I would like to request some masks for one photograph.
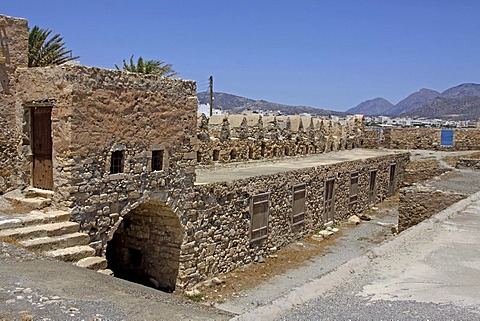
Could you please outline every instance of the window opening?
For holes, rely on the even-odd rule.
[[[163,150],[156,150],[152,151],[152,171],[161,171],[163,168],[163,158],[164,154]]]
[[[124,151],[113,151],[111,157],[110,173],[113,174],[119,173],[123,173],[124,161]]]
[[[251,242],[258,241],[268,237],[268,226],[269,204],[269,197],[270,193],[263,193],[252,196],[251,201],[251,233],[250,238]]]
[[[219,159],[219,150],[214,150],[213,153],[213,161],[218,161]]]

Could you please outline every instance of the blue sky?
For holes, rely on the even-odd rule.
[[[303,0],[244,0],[240,1],[194,0],[149,1],[95,0],[70,1],[60,0],[2,0],[0,14],[27,18],[30,26],[37,25],[61,34],[69,47],[84,65],[111,68],[133,54],[149,59],[158,59],[172,64],[181,78],[197,80],[200,90],[205,90],[209,75],[215,76],[215,90],[252,98],[288,104],[305,105],[336,110],[346,110],[367,99],[383,97],[395,104],[409,94],[424,87],[440,91],[465,82],[480,83],[480,17],[480,0],[438,0],[434,1],[390,0],[315,1]]]

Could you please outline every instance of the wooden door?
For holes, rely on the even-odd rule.
[[[53,190],[53,180],[52,157],[52,147],[51,124],[51,107],[42,107],[40,108],[32,108],[31,113],[32,135],[33,168],[33,177],[32,179],[34,187],[44,189]]]

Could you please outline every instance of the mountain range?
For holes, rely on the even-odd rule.
[[[233,113],[241,113],[247,111],[279,111],[283,114],[288,115],[306,113],[313,115],[324,116],[334,115],[337,116],[344,116],[348,114],[361,114],[369,116],[377,115],[381,115],[393,117],[412,117],[439,118],[449,120],[473,120],[480,119],[480,84],[470,83],[465,83],[440,92],[429,89],[423,88],[418,91],[411,94],[396,104],[395,105],[385,99],[380,97],[365,101],[350,109],[345,112],[342,112],[306,106],[294,106],[271,102],[264,100],[256,100],[221,92],[214,92],[214,107]],[[208,95],[205,91],[198,94],[199,103],[208,103]]]
[[[247,111],[253,112],[256,111],[279,111],[285,115],[292,115],[296,114],[307,113],[312,115],[325,116],[333,115],[338,116],[345,116],[347,113],[336,111],[328,110],[306,106],[295,106],[275,103],[264,100],[255,100],[231,94],[219,92],[214,92],[214,108],[233,113],[241,113]],[[199,92],[197,96],[200,103],[208,103],[209,97],[208,93],[204,92]]]
[[[469,83],[466,83],[450,88],[440,93],[434,90],[423,88],[407,97],[394,105],[382,98],[378,98],[360,103],[359,105],[346,111],[348,113],[360,113],[366,115],[382,115],[394,117],[414,117],[437,118],[452,120],[474,120],[480,118],[480,84]]]

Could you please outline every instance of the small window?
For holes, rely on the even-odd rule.
[[[202,153],[199,151],[197,151],[197,163],[201,163],[202,161]]]
[[[124,151],[114,151],[111,156],[110,173],[112,174],[123,173],[124,161]]]
[[[164,151],[162,150],[156,150],[152,151],[152,160],[151,167],[152,171],[159,171],[163,170],[163,161]]]
[[[268,226],[269,204],[269,197],[270,193],[263,193],[252,196],[250,209],[251,213],[251,223],[250,238],[251,242],[258,241],[268,237]]]
[[[359,190],[358,187],[359,173],[357,172],[353,172],[351,173],[350,174],[350,189],[349,202],[350,204],[354,204],[357,203],[358,199],[358,194]]]
[[[293,187],[293,196],[292,219],[292,226],[295,226],[303,224],[305,220],[305,214],[306,192],[306,185],[305,183],[296,185]]]
[[[219,150],[213,150],[213,161],[218,161],[219,159]]]

